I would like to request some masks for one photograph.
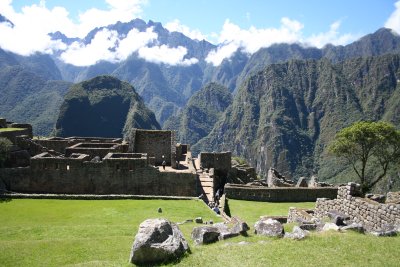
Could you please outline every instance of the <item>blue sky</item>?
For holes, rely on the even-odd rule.
[[[61,59],[68,63],[80,66],[92,65],[101,60],[116,62],[126,59],[131,53],[136,52],[145,59],[154,62],[175,65],[190,65],[196,63],[198,59],[185,57],[187,51],[186,47],[167,47],[150,45],[157,39],[157,34],[150,29],[146,32],[131,31],[127,36],[119,36],[116,32],[104,30],[98,33],[91,44],[75,43],[69,45],[50,39],[48,33],[60,31],[70,37],[83,37],[93,28],[113,24],[118,21],[127,22],[135,18],[160,22],[170,31],[179,31],[192,38],[200,40],[205,39],[219,46],[209,54],[206,61],[214,65],[219,65],[223,59],[228,58],[239,49],[246,53],[251,54],[263,47],[267,47],[275,43],[300,43],[307,46],[322,47],[329,43],[336,45],[345,45],[382,27],[388,27],[400,34],[400,0],[337,0],[333,1],[313,0],[184,0],[71,0],[67,1],[57,0],[0,0],[0,13],[12,21],[16,27],[4,23],[0,23],[0,48],[23,55],[29,55],[37,52],[50,54],[61,50]]]
[[[279,27],[281,18],[286,17],[299,21],[305,25],[303,31],[305,35],[326,31],[333,22],[341,20],[341,32],[365,35],[374,31],[384,26],[387,19],[394,10],[395,0],[337,0],[333,1],[313,0],[281,0],[277,1],[267,0],[148,0],[142,6],[142,11],[137,15],[146,21],[151,20],[165,24],[176,19],[191,29],[197,29],[205,35],[219,32],[226,19],[244,28],[252,26],[258,28]],[[64,6],[70,13],[71,18],[77,22],[79,18],[79,13],[83,13],[90,8],[107,9],[108,5],[105,1],[97,0],[46,0],[46,7],[51,8],[58,6]],[[38,4],[39,0],[14,0],[12,4],[19,12],[23,6]]]

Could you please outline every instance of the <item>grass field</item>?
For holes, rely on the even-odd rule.
[[[21,131],[26,129],[23,128],[0,128],[0,132],[4,132],[15,131]]]
[[[131,245],[139,224],[147,218],[165,217],[177,223],[200,216],[205,220],[221,221],[202,202],[194,200],[106,200],[85,201],[73,200],[13,200],[0,203],[0,266],[132,266],[128,261]],[[190,233],[195,223],[179,225],[191,248],[192,253],[176,264],[182,266],[358,266],[399,266],[400,258],[400,237],[388,238],[378,238],[373,236],[350,233],[343,234],[335,233],[312,234],[308,239],[301,241],[277,239],[255,236],[250,229],[248,237],[239,237],[205,246],[195,246],[190,238]],[[231,214],[247,220],[251,228],[260,215],[285,215],[290,206],[312,208],[314,203],[269,203],[229,200]],[[162,215],[157,212],[158,206],[163,209]]]

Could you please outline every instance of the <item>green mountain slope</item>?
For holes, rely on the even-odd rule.
[[[0,116],[12,121],[23,122],[28,122],[32,124],[35,135],[50,135],[53,129],[59,109],[62,103],[64,97],[71,83],[63,81],[53,81],[44,79],[43,77],[20,65],[13,65],[4,67],[0,69]]]
[[[193,95],[181,112],[179,112],[176,116],[172,116],[164,125],[164,129],[177,130],[177,140],[182,143],[194,144],[204,137],[208,135],[214,125],[228,106],[232,103],[232,96],[228,89],[228,88],[215,83],[210,83]]]
[[[161,129],[155,118],[154,114],[145,106],[142,100],[131,85],[111,76],[99,76],[90,80],[79,83],[72,86],[67,94],[61,107],[59,116],[56,125],[56,136],[87,136],[110,137],[122,137],[124,133],[129,134],[132,128],[155,129]]]
[[[269,167],[275,167],[289,176],[296,177],[318,173],[321,179],[331,179],[341,173],[345,169],[327,155],[326,147],[338,130],[360,119],[368,119],[372,120],[385,119],[391,121],[400,126],[398,113],[400,106],[399,95],[400,85],[400,55],[383,55],[385,56],[354,59],[334,64],[329,59],[315,60],[293,60],[285,63],[273,64],[248,79],[238,91],[232,104],[214,127],[210,134],[201,140],[192,149],[196,151],[231,150],[235,154],[243,156],[249,160],[261,174],[265,174]]]

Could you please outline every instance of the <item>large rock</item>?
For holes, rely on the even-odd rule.
[[[335,210],[332,210],[328,212],[328,216],[332,221],[332,222],[338,226],[343,226],[348,224],[345,222],[350,220],[350,216],[347,215],[339,212]]]
[[[130,257],[130,262],[136,264],[141,265],[145,264],[148,265],[155,264],[177,260],[185,254],[185,252],[190,250],[188,245],[177,225],[165,219],[148,219],[141,223],[133,244]]]
[[[230,230],[230,232],[234,234],[238,234],[246,236],[247,235],[247,231],[251,229],[250,228],[247,223],[236,217],[234,217],[233,216],[232,221],[234,224]]]
[[[198,227],[195,227],[192,232],[191,235],[192,238],[197,245],[203,244],[207,244],[212,243],[218,241],[220,234],[220,230],[218,227],[212,226],[202,226]]]
[[[322,231],[331,231],[331,230],[335,231],[339,231],[340,228],[334,223],[327,223],[322,227]]]
[[[284,237],[296,240],[300,240],[305,238],[308,234],[308,232],[307,231],[302,229],[298,226],[294,226],[292,232],[290,233],[285,233]]]
[[[270,219],[262,219],[258,221],[257,221],[254,226],[255,230],[255,234],[273,237],[282,237],[284,234],[284,229],[281,223],[276,220]]]
[[[364,233],[365,231],[365,230],[362,224],[354,223],[351,224],[346,226],[341,227],[340,230],[341,231],[347,231],[349,230],[354,231],[360,233]]]

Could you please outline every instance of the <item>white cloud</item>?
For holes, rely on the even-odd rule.
[[[305,40],[305,43],[316,47],[321,48],[327,44],[340,45],[344,45],[360,37],[352,34],[346,34],[340,35],[339,31],[338,30],[341,24],[341,21],[336,21],[330,25],[330,27],[329,31],[315,35],[313,35]]]
[[[109,6],[109,10],[102,10],[95,8],[90,9],[86,11],[79,15],[79,19],[78,32],[74,33],[76,34],[78,33],[78,37],[84,37],[88,32],[96,27],[109,25],[118,22],[128,22],[135,18],[139,16],[142,11],[142,6],[147,3],[147,0],[105,0]],[[73,32],[67,32],[63,31],[69,36],[73,36]]]
[[[79,15],[79,23],[74,23],[69,17],[69,12],[63,7],[55,7],[49,10],[46,6],[46,1],[42,0],[38,5],[24,6],[20,12],[16,12],[12,6],[12,0],[0,0],[0,6],[1,14],[10,20],[16,26],[8,28],[3,22],[0,26],[0,47],[6,50],[19,54],[27,56],[36,52],[51,53],[55,50],[63,50],[67,47],[58,41],[51,40],[47,33],[60,31],[70,37],[83,37],[91,30],[96,27],[105,26],[114,23],[118,21],[125,22],[129,21],[138,16],[141,11],[141,6],[146,3],[146,0],[105,0],[109,6],[109,10],[90,9]]]
[[[101,60],[111,61],[111,62],[115,61],[114,54],[111,49],[115,47],[117,43],[118,39],[118,35],[116,31],[111,31],[104,29],[100,31],[95,35],[90,44],[86,45],[76,42],[70,45],[66,51],[61,54],[61,58],[64,62],[72,64],[78,66],[85,66],[92,65]]]
[[[181,24],[179,20],[177,19],[167,23],[165,26],[170,32],[174,32],[175,31],[180,32],[189,37],[192,39],[201,40],[205,40],[207,39],[205,35],[202,34],[199,30],[195,29],[196,30],[191,30],[188,26]]]
[[[225,22],[218,41],[222,44],[217,50],[210,52],[206,59],[206,61],[216,66],[220,64],[224,58],[229,58],[239,48],[243,51],[249,53],[254,53],[263,47],[267,47],[275,43],[291,43],[298,42],[301,38],[301,31],[304,26],[299,22],[285,17],[281,19],[281,28],[272,28],[258,29],[252,26],[248,30],[244,30],[227,20]]]
[[[132,29],[126,36],[120,39],[117,32],[104,29],[96,33],[96,34],[89,44],[86,45],[82,43],[75,42],[68,47],[61,55],[61,58],[64,62],[78,66],[90,66],[102,60],[112,62],[119,62],[127,59],[129,55],[148,45],[148,44],[157,39],[157,34],[153,32],[153,27],[144,32],[140,32],[136,29]]]
[[[298,21],[283,17],[281,20],[281,26],[278,28],[270,28],[258,29],[252,26],[247,30],[242,29],[228,20],[226,20],[218,40],[221,45],[217,49],[210,52],[206,58],[206,61],[216,66],[220,65],[224,59],[228,59],[239,49],[243,52],[253,54],[261,48],[269,47],[273,44],[282,43],[302,43],[320,48],[329,43],[336,45],[344,45],[358,38],[359,36],[351,34],[340,34],[339,29],[341,22],[339,21],[334,22],[330,27],[329,31],[317,34],[310,37],[305,37],[302,32],[304,25]]]
[[[171,65],[179,65],[188,66],[197,63],[198,59],[194,58],[186,59],[184,58],[187,53],[187,49],[185,47],[179,46],[175,48],[171,48],[165,45],[149,47],[144,47],[140,48],[138,52],[140,57],[150,62],[157,63],[161,63]]]
[[[399,35],[400,33],[400,1],[397,1],[395,4],[395,10],[390,16],[386,22],[385,25],[385,27],[392,29],[398,33]]]
[[[158,36],[157,33],[153,32],[153,28],[149,28],[144,32],[139,32],[138,30],[134,29],[131,30],[124,39],[120,40],[118,47],[116,50],[116,54],[115,56],[118,61],[124,60],[128,58],[128,56],[132,54],[134,52],[138,51],[140,48],[145,47],[150,43],[156,40]]]

